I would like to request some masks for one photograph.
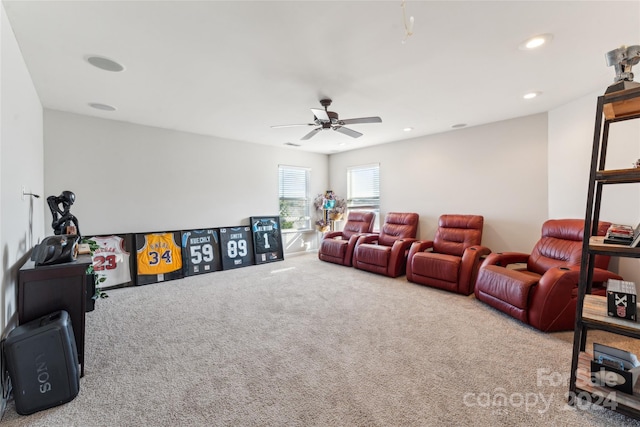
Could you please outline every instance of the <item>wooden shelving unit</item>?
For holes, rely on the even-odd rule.
[[[607,316],[606,297],[590,295],[596,254],[621,257],[640,258],[640,249],[616,244],[605,244],[602,237],[597,237],[603,185],[640,183],[640,168],[611,170],[606,170],[605,165],[610,125],[622,121],[640,118],[640,87],[634,88],[606,94],[598,97],[585,221],[585,235],[583,244],[573,349],[570,384],[569,403],[576,404],[580,399],[600,405],[640,420],[640,389],[637,383],[634,389],[634,394],[627,394],[609,387],[594,384],[591,380],[591,353],[585,350],[588,330],[599,330],[624,336],[634,339],[640,339],[640,323]]]

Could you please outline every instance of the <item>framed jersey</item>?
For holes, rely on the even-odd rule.
[[[187,276],[211,272],[221,270],[220,243],[219,245],[218,231],[214,229],[198,229],[196,230],[182,231],[182,250],[183,274]]]
[[[250,219],[253,244],[255,259],[255,263],[259,264],[276,261],[283,260],[283,253],[282,240],[279,216],[252,216]]]
[[[94,242],[96,247],[92,253],[92,260],[94,273],[99,277],[100,281],[98,287],[101,289],[109,289],[133,285],[134,276],[133,272],[135,257],[130,256],[133,245],[133,236],[129,234],[121,235],[108,235],[85,238],[85,241]]]
[[[181,236],[180,230],[171,232],[141,233],[135,235],[137,256],[136,255],[137,280],[137,284],[141,285],[177,279],[183,277],[182,266],[182,250],[179,244]]]
[[[235,227],[227,227],[219,229],[220,235],[220,245],[221,251],[222,269],[225,270],[243,267],[254,264],[254,257],[251,233],[249,226],[237,226]]]

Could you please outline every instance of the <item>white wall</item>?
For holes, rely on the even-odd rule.
[[[602,91],[590,94],[549,112],[549,216],[566,216],[585,217],[587,190],[593,142],[597,98],[604,93],[605,87]],[[640,221],[640,184],[604,185],[600,220],[636,226]],[[611,124],[606,161],[606,169],[618,169],[629,168],[633,162],[640,157],[640,120],[634,120]],[[615,270],[627,280],[634,281],[640,285],[640,260],[625,258],[611,260],[611,269]]]
[[[0,24],[1,36],[0,59],[0,118],[1,122],[0,141],[0,248],[2,255],[0,321],[0,330],[7,333],[7,325],[15,323],[16,303],[16,285],[18,269],[24,262],[29,251],[44,235],[43,213],[44,207],[43,198],[37,199],[26,197],[23,201],[22,192],[23,185],[29,191],[43,196],[43,140],[42,107],[6,16],[4,6],[0,6]]]
[[[530,251],[540,236],[540,227],[547,218],[548,209],[547,174],[547,114],[538,114],[530,116],[424,137],[332,155],[330,159],[330,188],[340,195],[347,195],[346,173],[347,167],[380,162],[381,217],[391,211],[420,213],[419,237],[425,239],[433,238],[441,214],[479,214],[485,217],[483,243],[494,251]]]
[[[77,200],[70,210],[78,219],[82,235],[141,232],[227,226],[247,224],[251,215],[278,215],[278,164],[284,164],[311,168],[311,195],[326,189],[328,156],[324,155],[229,140],[85,116],[45,109],[45,195],[57,195],[66,190],[74,191]],[[285,248],[292,252],[305,246],[298,235],[294,248]],[[303,237],[315,245],[315,232]],[[48,210],[44,215],[50,231],[51,215]]]

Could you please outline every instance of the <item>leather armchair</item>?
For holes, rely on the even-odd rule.
[[[406,258],[411,244],[416,241],[416,237],[419,217],[418,213],[404,213],[390,212],[386,216],[380,233],[361,236],[356,243],[354,254],[353,265],[356,268],[391,277],[397,277],[405,273],[406,265]]]
[[[407,279],[411,282],[434,287],[466,295],[473,293],[478,270],[481,262],[481,257],[487,255],[491,252],[489,248],[481,245],[483,226],[483,217],[478,215],[443,215],[439,218],[438,227],[434,239],[430,241],[418,241],[413,243],[408,254],[406,274]]]
[[[542,227],[542,235],[530,254],[514,252],[492,253],[485,260],[480,268],[475,288],[475,295],[477,299],[511,316],[544,332],[568,330],[574,329],[577,296],[584,229],[584,219],[556,219],[546,221]],[[595,261],[592,294],[606,295],[604,284],[609,279],[623,279],[618,275],[607,270],[610,257],[597,255]],[[601,221],[598,225],[598,235],[604,235],[610,223]],[[521,267],[506,268],[514,264],[521,264]]]
[[[352,266],[352,261],[354,249],[358,238],[365,233],[371,233],[373,229],[375,216],[375,212],[363,212],[349,212],[347,220],[342,231],[335,231],[325,234],[321,242],[318,254],[320,260],[334,263],[346,266]]]

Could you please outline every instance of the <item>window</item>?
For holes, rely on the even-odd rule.
[[[310,229],[309,196],[309,184],[310,170],[306,168],[279,165],[279,207],[281,226],[283,230],[301,230]]]
[[[351,167],[347,169],[347,207],[349,211],[373,211],[376,215],[374,222],[374,228],[378,229],[379,220],[380,202],[379,186],[380,182],[379,175],[379,164]]]

